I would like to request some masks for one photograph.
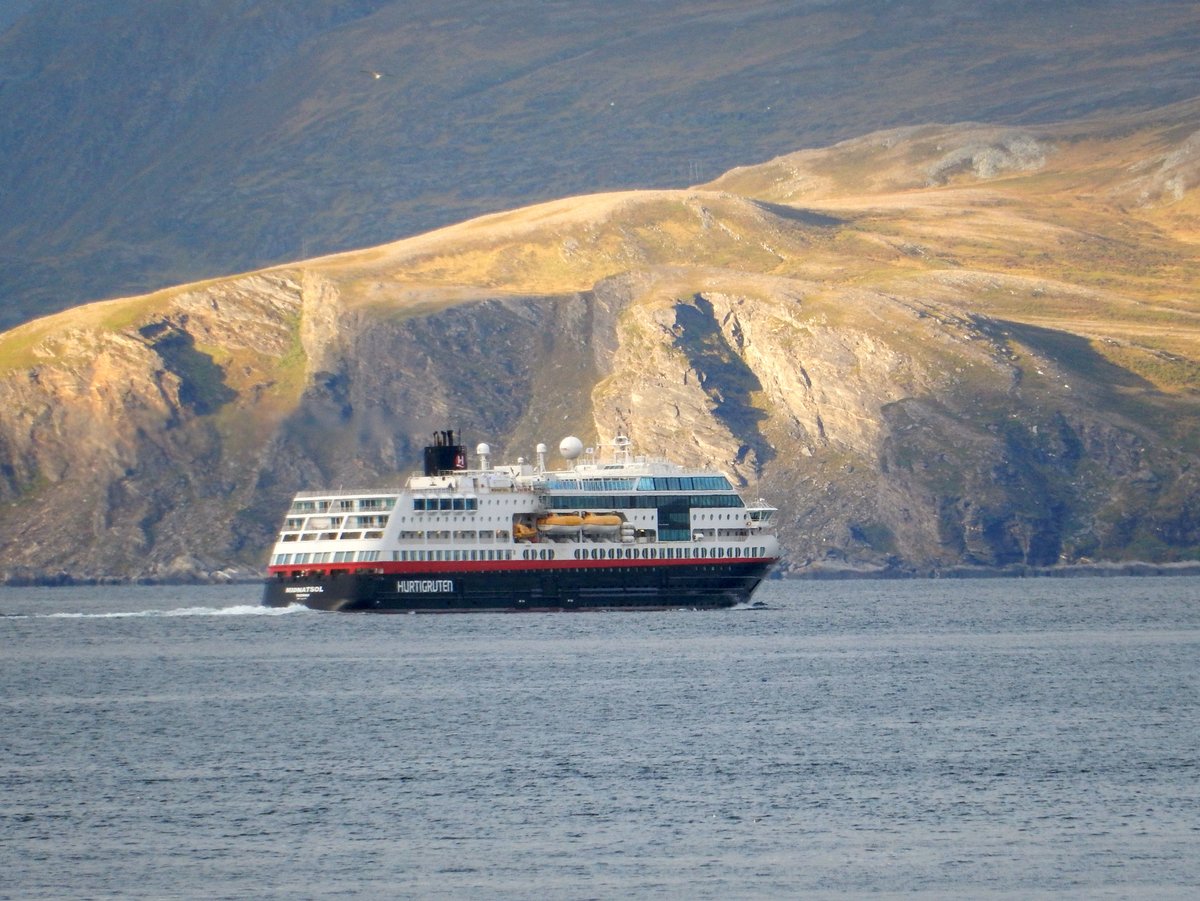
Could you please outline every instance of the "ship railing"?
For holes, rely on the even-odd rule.
[[[692,530],[692,543],[742,543],[760,540],[760,529],[756,526],[748,524],[742,527],[700,528]]]
[[[309,491],[298,492],[294,496],[294,500],[309,500],[325,498],[343,498],[347,497],[376,498],[385,498],[395,501],[398,497],[400,492],[396,490],[364,489],[355,490],[351,489],[337,489],[333,490]]]
[[[352,495],[344,496],[339,499],[329,495],[319,495],[309,498],[295,498],[287,512],[287,519],[307,517],[312,518],[343,518],[354,515],[369,515],[384,519],[396,508],[397,498],[393,496],[372,496]]]

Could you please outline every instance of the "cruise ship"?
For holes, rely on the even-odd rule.
[[[547,469],[547,446],[538,444],[534,460],[493,466],[489,445],[479,444],[473,469],[453,431],[441,431],[425,449],[423,472],[412,474],[403,490],[302,492],[293,499],[271,554],[263,603],[274,608],[296,604],[329,611],[426,612],[614,610],[729,607],[747,603],[780,554],[774,527],[776,508],[762,501],[747,504],[723,474],[635,455],[626,436],[596,450],[571,436],[558,446],[566,468]]]

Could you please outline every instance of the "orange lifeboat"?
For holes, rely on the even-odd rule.
[[[623,519],[616,513],[584,513],[582,517],[582,527],[585,532],[595,534],[604,534],[616,532],[623,523]]]
[[[549,514],[538,518],[537,523],[538,530],[549,534],[556,534],[578,531],[584,519],[578,514],[574,513]]]

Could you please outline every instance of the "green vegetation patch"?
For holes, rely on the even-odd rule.
[[[1162,350],[1144,346],[1128,344],[1105,343],[1099,346],[1100,352],[1111,362],[1151,383],[1162,392],[1200,392],[1200,364],[1196,360],[1187,358]]]

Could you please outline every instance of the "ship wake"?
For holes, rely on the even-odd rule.
[[[234,616],[275,616],[296,613],[313,613],[311,609],[300,604],[293,604],[285,607],[273,608],[256,605],[237,605],[226,607],[191,607],[170,609],[97,613],[60,612],[42,614],[35,614],[30,618],[87,619],[113,619],[136,618],[176,617]]]

